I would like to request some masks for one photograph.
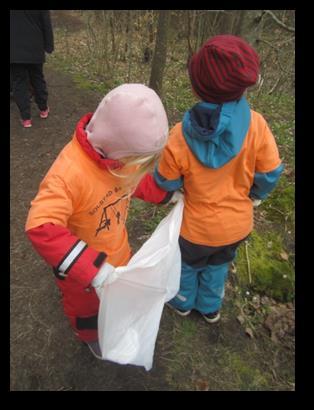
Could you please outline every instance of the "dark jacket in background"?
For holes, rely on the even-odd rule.
[[[10,63],[31,64],[41,64],[45,62],[45,52],[50,53],[52,52],[54,48],[53,33],[49,10],[10,10]]]

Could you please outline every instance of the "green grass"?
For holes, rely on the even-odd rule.
[[[199,373],[200,367],[203,367],[206,362],[206,357],[204,357],[204,353],[200,346],[195,346],[196,341],[199,341],[200,336],[198,323],[187,318],[176,317],[172,311],[173,323],[172,329],[166,338],[170,339],[171,345],[170,353],[165,360],[167,368],[166,379],[171,387],[176,390],[195,390],[195,385],[194,374]]]
[[[270,128],[277,142],[283,163],[289,168],[294,168],[295,150],[295,100],[294,96],[286,94],[275,95],[262,94],[258,95],[253,93],[248,95],[248,101],[250,102],[251,108],[262,114],[267,121]]]
[[[254,340],[244,336],[239,326],[230,326],[230,319],[225,312],[221,325],[210,326],[194,313],[194,318],[190,317],[181,318],[171,311],[170,323],[167,330],[161,328],[159,335],[159,344],[163,343],[163,348],[160,354],[160,359],[166,369],[166,378],[172,390],[181,390],[195,391],[199,390],[222,391],[251,391],[274,390],[286,390],[288,386],[280,380],[276,381],[273,379],[272,366],[273,355],[277,348],[268,341],[264,351],[257,349]],[[285,380],[293,379],[289,371],[285,376]]]
[[[253,231],[248,242],[247,251],[245,242],[239,247],[236,261],[237,265],[237,281],[240,288],[244,291],[248,289],[254,292],[262,295],[266,295],[280,302],[291,302],[294,298],[294,290],[295,278],[293,265],[285,249],[281,236],[277,233],[272,231],[260,233]],[[250,278],[248,265],[250,266],[251,282]],[[288,256],[288,260],[285,260],[286,255]]]
[[[151,234],[157,226],[162,219],[170,212],[171,205],[165,206],[152,204],[138,199],[133,199],[129,211],[127,225],[129,226],[140,221],[145,234]]]
[[[163,205],[156,205],[137,199],[133,199],[130,206],[128,215],[127,224],[128,233],[130,242],[132,246],[133,251],[136,252],[140,247],[148,238],[153,232],[161,220],[171,211],[172,205],[165,206]]]
[[[183,116],[184,112],[193,106],[197,101],[191,91],[191,87],[187,73],[183,75],[179,76],[175,76],[176,71],[173,67],[173,71],[168,69],[169,76],[165,78],[163,85],[164,94],[163,98],[169,117],[170,126],[173,126],[175,122],[181,121]]]
[[[266,390],[270,383],[269,374],[265,374],[257,367],[252,358],[248,357],[248,354],[244,355],[244,356],[234,351],[226,350],[224,355],[220,359],[220,364],[222,368],[228,369],[229,374],[229,378],[233,379],[233,383],[237,384],[237,389],[243,391],[251,391]]]
[[[284,174],[280,178],[276,187],[270,194],[269,197],[265,203],[265,208],[267,212],[269,220],[281,222],[288,221],[289,223],[294,225],[294,221],[295,195],[295,186],[294,181],[289,180]]]

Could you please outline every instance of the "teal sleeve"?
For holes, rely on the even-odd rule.
[[[154,179],[158,186],[163,189],[167,191],[175,191],[179,189],[183,186],[183,177],[173,180],[168,180],[159,173],[156,166],[154,173]]]
[[[254,199],[258,199],[265,200],[269,194],[275,187],[283,170],[284,170],[284,165],[280,164],[276,169],[270,172],[264,173],[260,173],[256,172],[254,178],[253,184],[251,188],[249,196]]]

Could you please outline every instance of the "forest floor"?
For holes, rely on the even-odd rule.
[[[245,324],[245,312],[237,296],[231,276],[227,286],[221,322],[210,326],[195,312],[185,318],[179,317],[166,307],[163,311],[155,351],[153,369],[147,373],[143,368],[129,365],[120,365],[107,361],[100,361],[94,358],[86,347],[77,341],[62,311],[59,292],[55,284],[51,270],[35,252],[25,236],[24,227],[31,200],[36,194],[40,182],[61,149],[71,138],[77,122],[85,113],[94,111],[103,95],[98,92],[79,88],[68,74],[56,70],[47,64],[45,69],[49,92],[49,104],[52,112],[47,120],[40,119],[33,104],[33,128],[23,129],[19,122],[19,117],[15,103],[11,100],[10,104],[11,216],[10,220],[11,254],[11,391],[83,391],[190,390],[195,391],[216,390],[220,391],[237,390],[294,390],[294,328],[291,324],[291,313],[294,309],[292,304],[277,304],[268,299],[260,302],[269,305],[267,319],[256,323],[248,328]],[[154,218],[156,207],[144,208],[135,200],[135,212],[131,210],[129,223],[130,241],[135,251],[149,234],[147,230],[147,219]],[[283,317],[290,317],[290,324],[279,330],[278,324]]]

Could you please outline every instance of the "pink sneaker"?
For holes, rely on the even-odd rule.
[[[48,117],[49,111],[49,107],[47,107],[47,109],[43,111],[40,111],[40,116],[42,119],[46,119]]]
[[[25,120],[22,120],[22,124],[24,128],[28,128],[32,127],[32,121],[29,119]]]

